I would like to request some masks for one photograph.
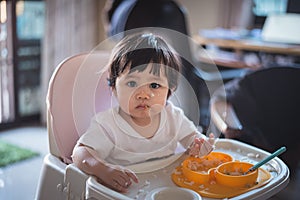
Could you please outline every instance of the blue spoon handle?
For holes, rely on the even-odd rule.
[[[253,166],[247,171],[253,171],[257,169],[258,168],[272,159],[277,156],[281,154],[286,151],[286,147],[282,147],[276,151],[269,156],[264,159]]]

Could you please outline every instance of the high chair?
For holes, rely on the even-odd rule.
[[[86,183],[90,176],[82,172],[72,163],[71,154],[76,142],[89,126],[90,120],[96,113],[107,109],[117,104],[107,83],[107,71],[105,67],[108,62],[110,52],[106,51],[100,51],[91,53],[76,55],[68,58],[59,64],[52,76],[49,85],[47,97],[47,123],[49,142],[49,153],[44,159],[36,195],[36,199],[44,200],[51,199],[59,200],[62,199],[84,199],[88,198],[86,194]],[[197,104],[197,100],[193,101],[195,105],[185,105],[184,98],[189,84],[184,80],[179,80],[183,82],[172,96],[171,101],[182,108],[193,107],[187,112],[196,125],[199,120],[199,109],[194,109]],[[103,199],[109,198],[90,187],[89,190],[90,196],[99,196]],[[116,197],[118,193],[98,184],[98,186],[112,194]],[[94,184],[95,180],[90,178],[89,183]],[[189,94],[191,99],[196,98],[194,94]]]
[[[49,84],[47,99],[47,123],[50,153],[45,157],[42,169],[36,199],[84,199],[85,189],[85,182],[88,176],[80,171],[72,164],[71,155],[74,146],[77,140],[84,131],[89,125],[89,119],[95,114],[96,110],[99,111],[109,107],[111,96],[105,78],[100,78],[99,70],[106,65],[109,57],[109,52],[103,52],[91,54],[80,54],[67,59],[60,63],[53,74]],[[95,102],[101,93],[101,102]],[[95,93],[88,93],[91,89]],[[101,88],[96,87],[101,85]]]

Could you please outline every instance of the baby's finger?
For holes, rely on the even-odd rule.
[[[209,142],[205,141],[200,148],[199,152],[199,156],[203,156],[209,154],[214,148]]]
[[[195,138],[194,143],[195,144],[201,145],[204,141],[204,139],[202,138]]]
[[[130,176],[130,180],[131,179],[136,183],[140,182],[139,181],[138,178],[134,172],[130,170],[126,169],[125,173],[126,173],[129,178]]]
[[[126,188],[119,184],[120,183],[116,180],[115,179],[111,185],[112,188],[119,192],[126,192],[127,191]]]
[[[120,174],[120,176],[117,180],[116,178],[116,182],[120,185],[125,188],[128,188],[131,184],[131,180],[129,176],[127,175],[125,171],[124,172],[121,176]]]
[[[210,133],[209,135],[208,142],[212,145],[216,144],[215,143],[215,137],[213,133]]]
[[[195,143],[192,147],[191,150],[191,154],[194,155],[198,155],[199,151],[201,145]]]

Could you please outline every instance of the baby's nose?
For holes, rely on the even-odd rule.
[[[150,98],[150,94],[147,93],[143,91],[139,92],[138,91],[137,98],[138,99],[149,99]]]
[[[136,98],[139,99],[150,99],[152,92],[149,90],[151,89],[145,86],[143,86],[139,88],[136,94]]]

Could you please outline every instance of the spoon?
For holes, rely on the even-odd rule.
[[[246,174],[255,170],[272,159],[277,156],[281,154],[286,151],[286,147],[282,147],[276,151],[264,159],[253,166],[247,170],[244,174]]]

